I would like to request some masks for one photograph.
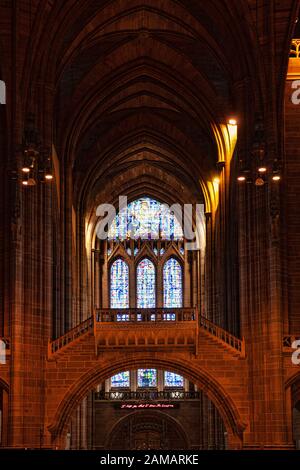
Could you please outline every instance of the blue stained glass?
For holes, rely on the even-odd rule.
[[[111,308],[129,308],[129,271],[128,266],[122,259],[118,259],[111,265],[110,274],[110,304]]]
[[[178,308],[182,307],[182,268],[179,262],[174,258],[169,258],[164,265],[163,272],[163,281],[164,303],[164,308]]]
[[[125,372],[121,372],[111,377],[111,387],[129,387],[130,385],[130,375],[129,371],[123,371]]]
[[[155,273],[155,267],[153,263],[149,259],[145,258],[138,264],[137,271],[137,308],[155,308],[156,304],[156,299],[155,292],[156,288]]]
[[[123,240],[129,237],[136,239],[155,239],[159,238],[170,239],[183,239],[183,234],[181,226],[174,214],[167,205],[148,197],[142,197],[128,204],[127,209],[120,211],[112,222],[109,228],[108,235],[108,239],[118,239]]]
[[[157,385],[157,373],[156,369],[138,369],[138,387],[156,387]]]
[[[124,314],[118,313],[117,316],[117,321],[129,321],[129,314]]]
[[[163,320],[168,321],[175,321],[176,319],[176,314],[174,313],[164,313],[163,316]]]
[[[183,387],[184,385],[184,378],[180,375],[172,372],[166,371],[164,373],[164,383],[166,387]]]

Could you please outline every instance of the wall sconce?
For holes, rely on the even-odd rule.
[[[232,117],[228,119],[228,124],[234,126],[238,125],[237,124],[237,120],[233,117]]]
[[[272,180],[275,182],[279,182],[281,179],[280,168],[279,170],[278,160],[276,159],[274,160],[273,169]]]

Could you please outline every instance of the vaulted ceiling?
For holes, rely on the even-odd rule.
[[[194,197],[201,197],[199,181],[211,178],[216,170],[217,148],[213,127],[225,123],[229,116],[241,113],[236,97],[236,89],[247,80],[247,101],[253,104],[252,114],[268,99],[265,94],[267,73],[261,52],[265,50],[268,25],[272,24],[276,38],[274,55],[278,84],[281,79],[287,57],[286,53],[297,4],[295,0],[280,0],[268,3],[257,0],[126,0],[44,1],[32,0],[34,21],[29,25],[32,35],[30,42],[25,46],[29,51],[23,65],[23,95],[26,96],[30,79],[49,91],[46,106],[52,121],[51,134],[60,160],[73,174],[74,200],[84,196],[90,199],[117,180],[119,190],[132,178],[132,189],[140,181],[141,191],[150,190],[148,182],[144,188],[141,182],[151,176],[157,192],[164,186],[187,188]],[[29,14],[29,1],[19,1],[25,13]],[[270,23],[266,19],[272,12],[273,18]],[[31,74],[26,73],[29,67]]]

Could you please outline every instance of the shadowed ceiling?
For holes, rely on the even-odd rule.
[[[36,1],[34,30],[35,38],[32,43],[36,81],[44,84],[45,76],[54,96],[48,108],[53,117],[52,135],[59,159],[73,175],[74,201],[87,197],[91,199],[105,188],[108,192],[113,180],[129,187],[124,175],[138,182],[154,176],[153,187],[172,186],[172,181],[195,198],[202,198],[199,181],[214,177],[218,156],[213,128],[225,123],[229,116],[236,114],[243,120],[236,98],[236,89],[246,80],[248,84],[247,99],[253,106],[253,113],[263,100],[264,87],[262,83],[264,75],[257,45],[263,39],[267,10],[262,2],[253,0],[208,1],[190,0],[111,0],[61,1],[49,0],[45,2]],[[274,22],[281,55],[287,43],[293,0],[276,1]],[[282,56],[275,55],[278,74],[283,66]],[[149,186],[141,184],[140,193],[149,190]],[[23,85],[26,91],[26,76]]]

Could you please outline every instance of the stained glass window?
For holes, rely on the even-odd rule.
[[[181,226],[174,214],[170,209],[168,205],[160,203],[159,201],[147,197],[143,197],[129,203],[126,209],[120,211],[112,222],[109,228],[108,235],[108,239],[118,239],[123,240],[128,237],[136,239],[155,239],[159,238],[168,239],[179,239],[183,238],[183,234]]]
[[[129,314],[125,314],[119,313],[117,315],[117,321],[129,321]]]
[[[157,385],[157,373],[156,369],[138,369],[138,387],[156,387]]]
[[[129,308],[129,271],[128,266],[122,259],[118,259],[111,265],[110,276],[110,304],[111,308]]]
[[[111,377],[111,387],[129,387],[130,385],[130,372],[128,371],[123,371]]]
[[[184,378],[180,375],[172,372],[166,371],[164,373],[164,383],[166,387],[183,387],[184,385]]]
[[[179,262],[174,258],[169,258],[164,265],[163,272],[163,281],[164,303],[164,308],[178,308],[182,307],[182,268]]]
[[[138,264],[137,269],[137,308],[155,308],[156,304],[155,287],[156,282],[155,279],[155,267],[153,263],[149,259],[145,258]]]

